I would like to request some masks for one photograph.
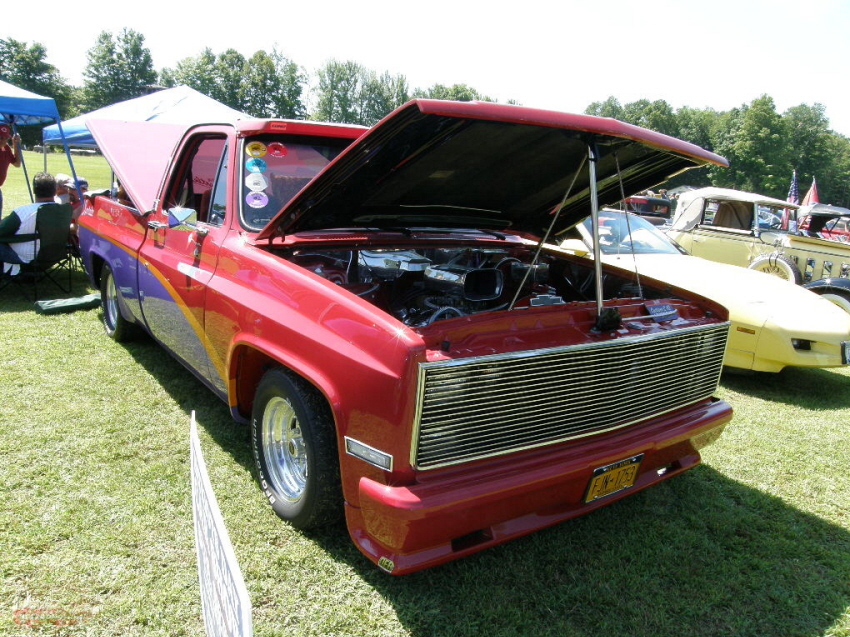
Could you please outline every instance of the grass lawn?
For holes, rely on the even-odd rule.
[[[725,376],[719,393],[736,407],[736,417],[721,439],[705,452],[705,464],[684,475],[580,519],[433,570],[399,578],[385,576],[356,551],[342,526],[308,536],[294,531],[274,516],[254,483],[246,428],[231,423],[226,407],[150,341],[116,345],[101,332],[99,309],[54,316],[39,315],[11,289],[0,292],[0,329],[7,343],[0,353],[4,392],[0,408],[0,495],[4,504],[0,514],[0,634],[19,634],[22,609],[44,609],[77,620],[60,634],[121,635],[202,635],[192,528],[189,476],[189,413],[195,409],[210,474],[251,596],[256,635],[477,635],[850,635],[850,516],[849,371],[789,370],[779,376]]]
[[[0,635],[203,635],[193,538],[189,475],[189,414],[194,409],[210,476],[251,596],[256,635],[559,636],[629,635],[772,636],[850,636],[850,370],[787,370],[780,375],[724,376],[719,394],[735,406],[737,416],[718,442],[705,450],[703,466],[585,517],[438,568],[397,579],[383,574],[355,549],[342,525],[312,534],[298,533],[275,517],[254,482],[247,429],[233,423],[225,406],[149,339],[119,346],[103,335],[99,309],[54,316],[37,315],[13,287],[0,292],[0,387],[0,501]],[[73,625],[32,629],[15,622],[41,617],[75,621]],[[92,181],[95,165],[77,170]],[[74,295],[88,291],[80,274]]]
[[[45,156],[47,163],[47,171],[54,175],[59,173],[72,174],[65,153],[49,153],[45,154],[28,151],[23,151],[23,166],[19,168],[10,166],[6,181],[2,187],[4,200],[3,207],[3,217],[16,207],[31,202],[25,172],[29,179],[30,185],[35,174],[45,170]],[[112,173],[105,160],[102,156],[71,156],[77,176],[85,177],[89,182],[89,190],[97,190],[111,187]]]

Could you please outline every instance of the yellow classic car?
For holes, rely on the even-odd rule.
[[[636,215],[610,210],[599,212],[599,225],[601,257],[604,262],[637,273],[635,284],[640,286],[640,276],[650,277],[677,287],[693,291],[726,306],[730,313],[731,327],[724,365],[733,368],[765,372],[779,372],[786,366],[809,367],[836,367],[850,364],[850,315],[815,293],[771,275],[691,256],[650,223]],[[561,249],[592,259],[591,222],[589,218],[574,229],[573,235],[561,243]]]
[[[812,210],[754,193],[722,188],[708,187],[684,193],[680,196],[671,226],[665,232],[690,254],[710,260],[762,271],[803,286],[830,300],[850,314],[850,244],[828,239],[799,225]],[[815,208],[832,208],[818,204]]]

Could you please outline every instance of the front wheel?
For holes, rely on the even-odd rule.
[[[788,257],[782,254],[771,253],[759,256],[750,263],[749,268],[758,271],[773,275],[798,285],[802,283],[802,273],[796,264]]]
[[[273,369],[263,376],[255,396],[251,424],[252,447],[262,490],[277,515],[302,530],[330,524],[340,519],[342,512],[342,500],[334,423],[327,402],[311,385],[299,377],[280,369]]]

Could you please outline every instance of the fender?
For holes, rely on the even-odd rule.
[[[845,291],[850,294],[850,279],[844,278],[827,278],[804,284],[804,287],[814,292],[819,293],[834,291]]]

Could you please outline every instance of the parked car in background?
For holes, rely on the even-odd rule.
[[[626,210],[633,212],[645,218],[655,225],[663,225],[671,221],[675,202],[663,197],[636,195],[625,199],[625,206]]]
[[[787,366],[806,367],[838,367],[850,364],[850,315],[815,293],[762,273],[691,256],[643,217],[612,210],[604,210],[599,213],[600,246],[603,262],[681,288],[690,290],[720,303],[729,310],[731,328],[724,363],[726,367],[765,372],[778,372]],[[576,234],[561,244],[561,248],[582,256],[592,256],[592,224],[589,218],[576,228]],[[635,287],[642,284],[636,277]]]
[[[850,209],[818,203],[808,206],[801,207],[798,213],[798,230],[802,234],[845,243],[850,242]]]
[[[709,187],[682,193],[668,235],[690,254],[710,260],[749,268],[771,274],[796,284],[800,284],[828,299],[850,313],[850,245],[800,233],[798,222],[799,206],[758,194],[728,189]],[[763,228],[758,220],[766,215],[780,218],[779,227]]]

